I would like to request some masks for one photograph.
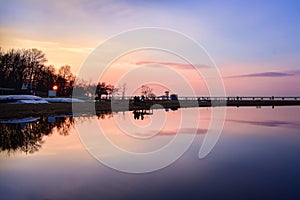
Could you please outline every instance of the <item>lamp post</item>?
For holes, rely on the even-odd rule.
[[[52,88],[52,90],[48,90],[48,97],[56,97],[56,92],[58,88],[57,84],[56,86],[55,84]]]

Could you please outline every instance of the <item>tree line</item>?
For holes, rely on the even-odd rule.
[[[74,86],[75,77],[71,71],[71,67],[68,65],[61,66],[58,70],[52,65],[46,65],[45,63],[48,61],[45,55],[42,51],[35,48],[31,49],[11,49],[5,52],[0,46],[0,87],[4,89],[13,89],[15,94],[35,94],[44,96],[47,95],[48,90],[52,89],[53,85],[58,85],[58,95],[65,96],[71,95],[73,84]]]
[[[42,96],[48,96],[48,90],[52,90],[53,86],[57,86],[57,96],[63,96],[67,97],[72,95],[73,88],[75,87],[75,82],[76,76],[72,73],[70,65],[63,65],[57,71],[54,65],[46,65],[47,60],[45,53],[35,48],[29,49],[11,49],[5,52],[0,46],[0,90],[4,91],[8,90],[10,94],[32,94]],[[112,85],[104,83],[106,82],[93,83],[83,80],[77,81],[76,87],[77,91],[80,91],[82,95],[89,97],[96,97],[101,99],[103,95],[110,96],[118,90]]]
[[[53,89],[53,86],[57,86],[57,96],[66,96],[64,97],[72,96],[73,89],[76,88],[77,95],[84,96],[98,100],[102,99],[103,97],[110,98],[117,94],[121,93],[123,97],[125,96],[126,84],[124,84],[118,88],[113,85],[104,82],[94,83],[83,80],[76,80],[76,86],[75,83],[76,76],[72,73],[70,65],[63,65],[57,71],[55,66],[46,64],[48,60],[43,52],[35,48],[29,49],[12,49],[5,51],[0,46],[0,95],[5,91],[10,91],[9,94],[32,94],[40,96],[48,96],[48,91]],[[141,92],[147,99],[155,97],[150,87],[146,86],[141,86]]]

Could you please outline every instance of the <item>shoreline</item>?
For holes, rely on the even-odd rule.
[[[104,101],[93,103],[94,102],[77,103],[73,103],[76,108],[76,112],[73,112],[72,103],[59,103],[37,104],[8,104],[0,103],[0,119],[15,119],[27,117],[39,117],[44,116],[44,117],[56,115],[81,114],[94,114],[106,112],[118,112],[138,110],[161,109],[173,109],[195,107],[217,107],[221,106],[236,107],[260,107],[269,106],[273,107],[278,106],[300,106],[300,100],[250,100],[228,101],[209,101],[211,100],[205,101],[184,100],[176,101],[166,101],[162,100],[152,101],[148,101],[142,102],[137,104],[132,101],[129,101],[129,106],[127,101],[116,100],[118,101]]]

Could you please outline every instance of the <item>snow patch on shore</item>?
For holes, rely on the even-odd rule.
[[[70,103],[75,102],[75,103],[77,102],[82,103],[80,102],[84,102],[86,101],[75,98],[43,98],[43,100],[45,100],[51,103]]]
[[[41,97],[32,95],[0,95],[0,101],[1,103],[16,104],[41,104],[48,103],[48,101],[42,99]]]
[[[38,96],[30,95],[0,95],[0,100],[41,100],[42,98]]]
[[[73,102],[77,103],[85,102],[85,101],[80,99],[74,98],[43,98],[38,96],[30,95],[0,95],[0,102],[4,103],[15,104],[32,104],[51,103],[73,103]]]
[[[50,103],[48,101],[41,99],[39,100],[19,100],[9,103],[10,104],[41,104]]]

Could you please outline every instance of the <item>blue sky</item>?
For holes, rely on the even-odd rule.
[[[206,0],[202,1],[135,1],[131,0],[123,1],[89,1],[77,0],[71,1],[3,0],[0,6],[0,26],[1,46],[5,48],[26,48],[35,47],[40,48],[46,52],[49,58],[49,62],[56,65],[69,64],[73,65],[75,69],[79,67],[90,51],[107,38],[120,32],[135,28],[152,26],[173,29],[183,33],[193,38],[204,46],[225,76],[236,76],[255,73],[296,71],[300,69],[300,3],[296,1],[210,1]]]

